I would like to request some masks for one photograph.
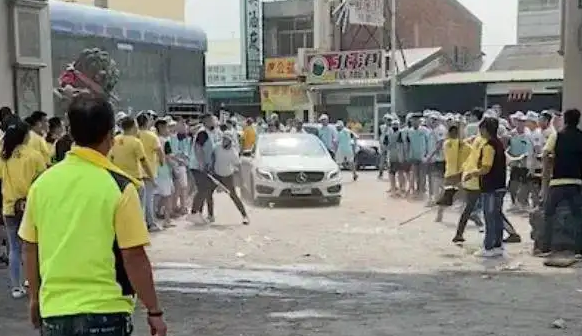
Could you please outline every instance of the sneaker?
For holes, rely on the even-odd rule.
[[[513,205],[507,209],[507,212],[512,213],[516,213],[520,211],[520,206],[518,205]]]
[[[548,258],[552,256],[552,251],[546,251],[538,250],[534,250],[533,254],[535,257],[544,258]]]
[[[517,234],[512,234],[503,240],[504,243],[521,243],[521,237]]]
[[[208,221],[199,213],[195,213],[197,214],[193,214],[190,218],[190,220],[193,224],[204,225],[208,224]]]
[[[148,228],[148,232],[152,233],[157,232],[159,232],[163,230],[157,225],[155,224],[149,227]]]
[[[206,219],[207,222],[210,223],[214,223],[215,221],[215,217],[213,216],[208,216]]]
[[[164,229],[165,228],[169,228],[176,227],[176,225],[172,223],[172,222],[168,220],[164,220],[163,225],[162,223]]]
[[[26,296],[26,291],[24,288],[20,287],[16,287],[12,289],[11,294],[12,298],[15,299],[20,299]]]
[[[474,254],[475,257],[488,258],[494,258],[499,257],[503,255],[503,251],[498,248],[496,248],[489,250],[483,249],[476,252]]]
[[[250,221],[248,217],[244,217],[242,223],[244,225],[249,225],[250,223]]]

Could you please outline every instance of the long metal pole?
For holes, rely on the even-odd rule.
[[[390,66],[391,72],[390,70],[391,79],[390,90],[391,114],[396,115],[397,113],[396,99],[398,82],[397,77],[397,65],[396,60],[397,50],[396,19],[396,0],[391,0],[391,35]]]

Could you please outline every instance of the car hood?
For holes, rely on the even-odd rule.
[[[338,168],[337,164],[328,156],[320,157],[292,156],[268,156],[259,158],[256,163],[256,167],[272,171],[331,171]]]

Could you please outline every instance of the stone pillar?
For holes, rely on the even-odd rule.
[[[562,37],[564,57],[563,103],[563,109],[574,108],[582,109],[582,8],[579,7],[579,1],[565,1],[565,11],[562,15],[563,23],[564,27],[563,32],[564,36]]]
[[[13,109],[14,107],[14,100],[13,79],[11,46],[11,34],[9,29],[10,25],[10,10],[5,0],[0,3],[0,106],[7,106]]]
[[[51,49],[50,44],[51,36],[48,0],[7,0],[0,3],[0,28],[4,33],[0,39],[0,73],[3,77],[0,81],[2,88],[8,84],[8,77],[10,84],[9,93],[11,97],[12,107],[23,117],[36,110],[42,110],[52,116],[54,108],[53,101],[53,87],[51,63]],[[0,94],[3,99],[8,94]]]

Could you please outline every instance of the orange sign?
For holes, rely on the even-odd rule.
[[[295,57],[279,57],[275,58],[265,58],[265,79],[270,80],[295,79],[297,76],[295,69],[296,59]]]

